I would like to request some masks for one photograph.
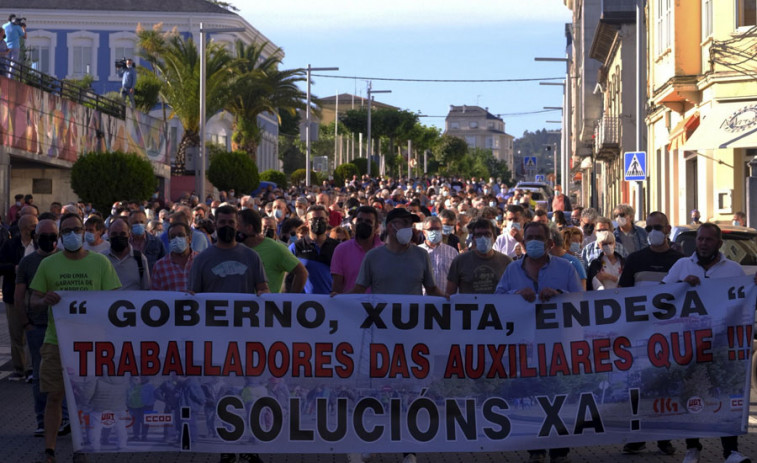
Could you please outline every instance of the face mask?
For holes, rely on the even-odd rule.
[[[37,242],[39,249],[46,253],[51,253],[55,249],[57,241],[57,235],[53,234],[40,234],[37,239]]]
[[[578,254],[580,251],[580,244],[576,242],[572,242],[570,245],[570,252],[574,254]]]
[[[373,231],[373,227],[369,224],[365,222],[361,222],[356,225],[355,229],[355,233],[357,238],[363,240],[369,239]]]
[[[281,209],[277,209],[275,210],[274,210],[272,215],[276,220],[283,218],[283,211],[279,210]]]
[[[526,252],[528,256],[533,259],[538,259],[544,256],[545,250],[545,243],[541,241],[537,240],[532,240],[527,242],[526,243]]]
[[[732,225],[737,226],[741,226],[740,222],[738,220],[734,220],[733,222],[732,220]]]
[[[426,231],[426,238],[430,243],[434,244],[438,244],[440,243],[442,239],[442,235],[441,231],[437,230],[428,230],[430,231]]]
[[[652,230],[648,235],[647,239],[650,246],[660,246],[664,244],[666,238],[665,233],[659,230]]]
[[[408,244],[411,240],[413,235],[413,231],[411,227],[403,228],[396,231],[396,238],[400,245],[404,245]]]
[[[185,252],[187,248],[187,237],[176,237],[171,239],[169,243],[170,252],[178,254],[181,254]]]
[[[296,210],[299,217],[303,217],[306,213],[306,209],[301,208],[297,208]]]
[[[619,227],[623,227],[627,225],[628,221],[628,218],[624,217],[618,217],[617,222],[617,223]]]
[[[571,217],[571,223],[575,226],[579,226],[580,224],[580,218],[577,218]]]
[[[497,203],[493,201],[490,201],[489,204],[490,207],[496,207]]]
[[[499,222],[497,223],[501,222],[503,217],[500,215],[499,214],[496,218],[496,222]]]
[[[483,236],[481,237],[475,238],[476,250],[483,254],[487,253],[491,250],[492,246],[492,240],[488,237]]]
[[[94,233],[90,232],[85,232],[84,238],[87,243],[90,244],[94,244],[94,243],[96,240]]]
[[[452,225],[443,225],[442,227],[442,231],[443,235],[448,235],[453,233],[454,231],[454,226]]]
[[[211,208],[211,212],[214,217],[216,213],[216,209],[218,208]]]
[[[236,231],[233,227],[229,226],[225,226],[217,229],[217,234],[218,238],[221,242],[228,243],[233,242],[236,235]]]
[[[128,246],[128,237],[124,236],[115,236],[110,238],[110,247],[114,252],[119,253],[125,250]]]
[[[696,252],[697,257],[700,264],[706,265],[710,263],[715,260],[715,259],[718,255],[718,252],[714,252],[709,256],[704,256],[702,255],[698,252]]]
[[[587,236],[591,235],[594,231],[595,224],[585,224],[582,228],[583,231],[585,236]]]
[[[236,241],[241,243],[245,241],[248,237],[248,235],[242,232],[237,232],[236,235]]]
[[[83,243],[83,239],[82,235],[74,232],[70,232],[67,234],[62,236],[62,242],[65,249],[70,252],[76,252],[81,248]]]
[[[511,222],[511,229],[520,230],[521,228],[521,224],[518,222]]]
[[[602,251],[605,256],[610,255],[614,253],[614,246],[612,245],[603,245],[602,247]]]
[[[557,190],[559,191],[555,191],[555,196],[559,197],[562,194],[561,191]]]
[[[132,225],[132,233],[139,236],[143,236],[145,233],[145,225],[140,223],[136,223]]]
[[[265,237],[272,239],[274,239],[275,235],[275,233],[274,229],[268,228],[269,229],[264,229],[264,233]]]
[[[316,235],[321,235],[326,232],[327,224],[324,219],[316,219],[310,221],[310,230]]]
[[[498,227],[498,223],[496,219],[492,219],[490,220],[492,224],[496,229]]]
[[[295,235],[290,235],[290,237],[288,243],[288,244],[292,244],[296,243],[297,239],[296,233]]]

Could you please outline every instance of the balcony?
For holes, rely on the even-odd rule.
[[[596,157],[600,160],[611,161],[619,155],[620,129],[621,126],[619,117],[602,117],[598,122],[595,131],[595,143]]]
[[[633,23],[636,19],[636,0],[602,0],[601,5],[601,15],[600,20],[608,24],[614,24]]]

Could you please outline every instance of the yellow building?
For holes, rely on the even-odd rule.
[[[730,222],[734,213],[747,209],[746,179],[749,175],[748,163],[754,159],[757,152],[757,68],[754,61],[754,48],[757,43],[757,19],[753,0],[690,0],[686,1],[654,0],[647,3],[648,45],[647,64],[648,71],[647,92],[649,105],[646,119],[648,128],[649,186],[648,202],[651,210],[667,211],[673,224],[687,223],[692,209],[699,209],[702,219]]]

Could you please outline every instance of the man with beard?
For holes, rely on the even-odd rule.
[[[706,278],[731,278],[745,276],[744,269],[737,263],[728,259],[719,251],[723,244],[721,229],[714,223],[702,223],[696,232],[696,251],[689,258],[682,258],[675,262],[668,273],[663,279],[663,283],[669,284],[679,282],[685,282],[692,286],[697,286]],[[725,463],[742,463],[751,461],[738,451],[738,436],[722,436],[721,442]],[[699,463],[702,446],[698,438],[686,439],[687,452],[683,463]],[[757,284],[757,274],[754,280]]]

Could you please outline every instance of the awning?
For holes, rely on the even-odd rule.
[[[692,135],[679,149],[686,151],[700,151],[718,149],[748,148],[757,147],[757,102],[740,102],[716,103],[710,112],[702,116],[699,128]]]
[[[681,120],[673,129],[670,133],[669,140],[670,142],[669,151],[673,151],[684,145],[687,140],[691,137],[693,132],[697,129],[700,123],[700,117],[698,112],[686,119]]]

